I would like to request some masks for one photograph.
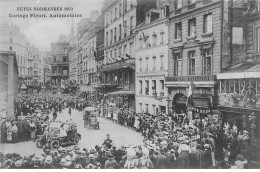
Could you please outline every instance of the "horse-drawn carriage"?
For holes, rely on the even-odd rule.
[[[83,112],[84,127],[87,128],[85,127],[91,128],[89,127],[96,129],[100,130],[98,129],[100,129],[99,125],[99,121],[97,119],[97,110],[93,107],[86,107]]]

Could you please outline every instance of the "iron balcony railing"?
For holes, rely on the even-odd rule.
[[[185,82],[190,81],[196,82],[197,81],[216,81],[216,75],[197,75],[195,76],[180,76],[166,77],[165,80],[167,82],[172,82],[181,81]]]

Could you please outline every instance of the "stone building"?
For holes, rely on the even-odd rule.
[[[218,89],[219,105],[219,110],[222,114],[224,121],[230,121],[237,126],[239,131],[246,129],[247,130],[251,131],[253,137],[259,147],[260,139],[259,135],[260,131],[259,121],[260,107],[260,35],[260,3],[256,0],[252,0],[245,2],[236,0],[229,4],[230,12],[230,17],[233,19],[230,23],[230,35],[232,36],[230,40],[231,52],[227,67],[223,69],[221,73],[217,74],[218,83],[219,91]],[[257,155],[259,160],[259,154],[255,154]]]
[[[177,113],[188,111],[189,116],[197,117],[206,115],[210,113],[218,113],[217,108],[217,86],[216,75],[222,70],[222,60],[223,56],[222,51],[223,42],[222,31],[222,20],[225,14],[223,10],[224,4],[222,0],[188,0],[184,1],[176,0],[170,6],[169,29],[169,42],[168,77],[166,77],[165,82],[171,102],[172,108]],[[191,81],[193,82],[198,90],[197,94],[193,94],[193,104],[187,109],[186,105],[188,90]]]
[[[116,102],[117,106],[120,107],[130,108],[135,109],[135,37],[134,30],[136,26],[144,22],[146,12],[152,8],[155,8],[156,6],[155,0],[127,0],[129,1],[121,0],[108,0],[104,2],[103,12],[104,14],[104,22],[105,26],[104,31],[105,36],[104,43],[104,64],[101,69],[102,73],[102,81],[104,85],[101,85],[103,92],[110,95],[110,101]]]
[[[78,49],[77,40],[77,36],[73,36],[70,40],[69,54],[69,78],[70,80],[74,80],[77,81],[77,47]]]
[[[51,70],[50,76],[51,78],[52,86],[51,90],[55,92],[60,91],[61,85],[61,81],[69,78],[69,60],[68,55],[69,57],[68,51],[69,47],[69,43],[66,37],[64,36],[60,36],[59,40],[57,42],[53,43],[51,43],[51,59],[52,57]]]
[[[168,19],[169,13],[169,3],[162,3],[154,9],[149,10],[146,14],[146,18],[144,22],[138,26],[135,31],[136,33],[136,56],[135,60],[136,66],[136,112],[147,112],[151,114],[155,114],[158,112],[167,111],[167,92],[164,85],[166,77],[168,73],[168,31],[169,23]]]
[[[14,99],[17,97],[18,93],[18,75],[19,75],[17,62],[16,59],[16,53],[12,51],[0,51],[0,113],[3,110],[7,111],[7,117],[14,117]]]

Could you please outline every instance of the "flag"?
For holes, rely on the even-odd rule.
[[[194,93],[197,89],[195,85],[192,81],[190,81],[188,93],[187,98],[186,106],[191,105],[193,106],[193,101],[192,97]]]

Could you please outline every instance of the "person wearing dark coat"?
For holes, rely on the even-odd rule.
[[[154,152],[154,158],[155,156],[154,163],[154,168],[157,169],[166,169],[167,165],[167,161],[166,156],[158,153],[159,152]]]

